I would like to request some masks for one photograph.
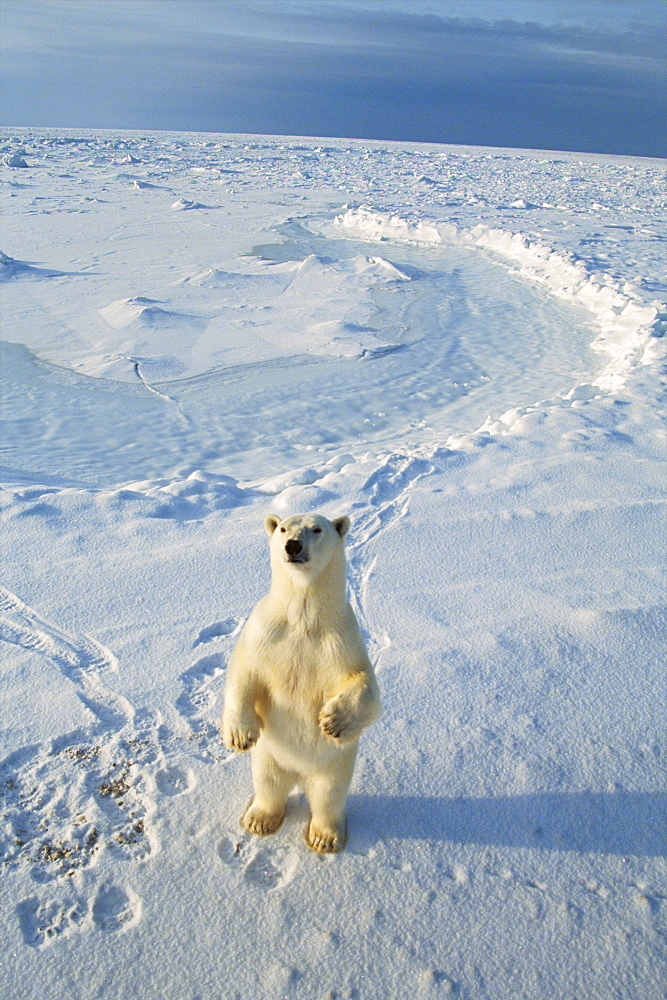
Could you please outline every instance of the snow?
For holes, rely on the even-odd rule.
[[[651,1000],[664,997],[666,916],[665,666],[665,383],[664,161],[559,153],[282,137],[20,130],[3,138],[2,413],[1,732],[3,995],[28,1000],[80,998],[401,1000],[415,998]],[[349,591],[382,685],[384,716],[364,736],[349,805],[350,842],[342,856],[317,858],[304,845],[305,803],[295,796],[281,831],[267,840],[247,837],[236,821],[250,794],[249,759],[226,752],[217,730],[227,658],[246,615],[268,585],[268,554],[261,522],[268,511],[349,514]]]

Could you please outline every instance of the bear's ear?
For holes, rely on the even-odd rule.
[[[341,537],[344,538],[350,526],[350,519],[346,516],[342,516],[333,520],[333,524],[336,530]]]
[[[272,536],[276,528],[280,522],[280,518],[275,515],[269,515],[265,518],[264,525],[265,529],[268,535]]]

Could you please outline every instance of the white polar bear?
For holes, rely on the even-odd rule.
[[[270,591],[254,608],[240,635],[228,665],[221,730],[227,747],[240,751],[251,749],[254,797],[239,821],[252,834],[266,835],[276,831],[284,817],[288,795],[297,784],[305,793],[312,811],[305,842],[318,854],[342,851],[346,840],[345,804],[355,762],[361,731],[379,717],[381,710],[378,686],[357,621],[347,600],[344,538],[350,525],[347,516],[333,520],[310,514],[281,519],[270,514],[264,522],[270,541],[272,575]]]

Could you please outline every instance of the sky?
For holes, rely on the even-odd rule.
[[[0,126],[224,132],[356,138],[581,151],[667,157],[667,0],[78,0],[3,0],[0,16]]]

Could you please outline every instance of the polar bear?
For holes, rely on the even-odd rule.
[[[305,793],[312,813],[305,835],[308,846],[318,853],[334,853],[343,850],[347,836],[345,806],[362,730],[378,718],[381,711],[378,686],[355,615],[347,600],[344,541],[350,522],[346,516],[331,521],[321,515],[305,514],[285,518],[269,515],[263,524],[270,538],[271,583],[269,593],[255,606],[239,637],[228,664],[221,732],[228,748],[240,751],[251,750],[254,797],[239,821],[252,834],[266,835],[277,831],[284,817],[288,795],[297,784]]]

